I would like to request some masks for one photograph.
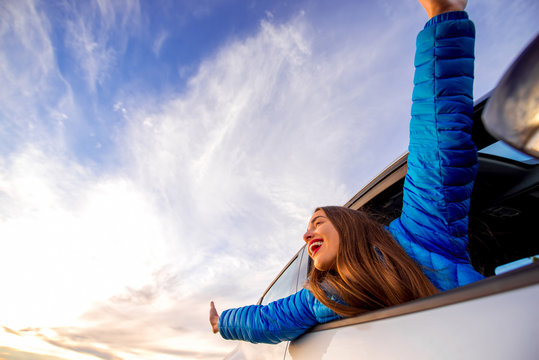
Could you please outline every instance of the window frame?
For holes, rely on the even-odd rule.
[[[276,277],[265,290],[262,295],[257,302],[256,305],[261,305],[263,301],[267,294],[279,280],[282,276],[298,259],[299,263],[294,274],[296,283],[295,288],[296,293],[299,287],[300,275],[302,272],[302,267],[305,262],[304,260],[305,256],[305,244],[299,250],[283,268]]]

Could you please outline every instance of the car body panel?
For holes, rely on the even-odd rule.
[[[225,358],[225,360],[242,360],[246,359],[255,360],[282,360],[284,357],[289,344],[289,342],[285,342],[278,344],[254,344],[246,342],[239,342],[238,346],[229,354]]]
[[[311,333],[296,340],[291,343],[286,359],[303,360],[310,359],[416,359],[537,359],[539,355],[539,344],[536,339],[539,332],[539,315],[537,311],[537,300],[539,296],[539,283],[528,287],[419,312],[373,321]]]

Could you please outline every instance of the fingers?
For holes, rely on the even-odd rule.
[[[468,0],[418,0],[425,9],[430,19],[431,18],[444,12],[455,11],[461,11],[465,9]]]
[[[212,328],[212,332],[216,333],[219,331],[218,326],[219,319],[219,315],[216,309],[213,301],[210,301],[210,303],[209,320]]]

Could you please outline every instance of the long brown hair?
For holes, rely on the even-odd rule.
[[[339,314],[346,316],[357,315],[368,311],[403,303],[418,298],[434,294],[438,291],[415,262],[411,259],[383,226],[371,219],[364,212],[336,206],[320,207],[314,211],[323,210],[330,221],[336,229],[340,238],[340,244],[335,263],[331,271],[320,271],[313,266],[309,276],[309,287],[316,298],[322,303]],[[338,302],[334,297],[343,300]]]

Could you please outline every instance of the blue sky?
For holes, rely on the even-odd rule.
[[[11,358],[74,359],[219,359],[235,345],[211,334],[207,318],[208,302],[215,299],[218,309],[254,303],[268,284],[299,248],[307,220],[316,205],[343,204],[382,169],[406,150],[415,37],[427,18],[416,1],[227,1],[106,1],[7,1],[0,2],[0,240],[0,282],[3,296],[0,301],[0,357]],[[467,9],[477,28],[475,93],[478,98],[493,87],[518,51],[539,31],[539,4],[532,0],[474,0]]]

